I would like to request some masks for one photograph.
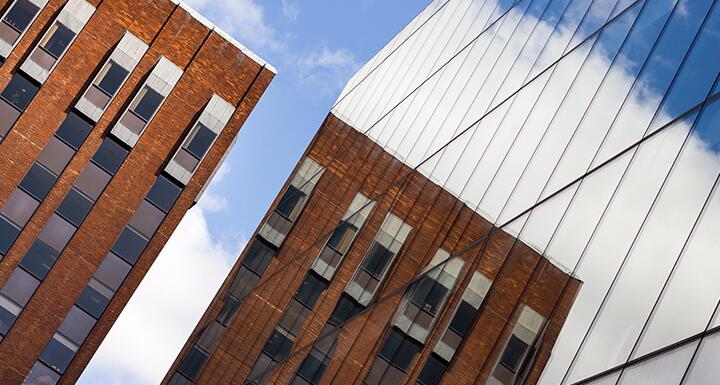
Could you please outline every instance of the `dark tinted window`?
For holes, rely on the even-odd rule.
[[[420,349],[420,345],[416,341],[392,327],[383,345],[380,350],[379,355],[396,366],[404,370],[408,367],[414,357]]]
[[[93,126],[73,112],[70,112],[56,132],[56,136],[72,147],[77,150],[83,143],[93,128]]]
[[[78,345],[82,344],[96,322],[95,319],[82,310],[78,306],[73,306],[66,316],[58,330],[63,336],[69,339]]]
[[[60,57],[68,46],[76,34],[65,26],[58,22],[53,25],[48,36],[42,45],[43,49],[56,58]]]
[[[326,244],[342,254],[346,252],[357,231],[356,227],[350,223],[346,222],[342,222],[338,227],[333,233]]]
[[[412,297],[412,301],[419,307],[432,314],[436,313],[448,290],[448,289],[433,279],[425,275],[418,283]]]
[[[340,298],[337,305],[330,318],[328,322],[332,325],[337,326],[351,318],[360,312],[365,308],[350,297],[343,293]]]
[[[4,217],[0,215],[0,253],[3,255],[7,254],[7,252],[10,248],[18,236],[20,232],[9,220]]]
[[[436,385],[440,384],[440,382],[447,368],[447,364],[433,353],[429,357],[418,378],[419,382],[424,385]]]
[[[9,11],[3,20],[17,30],[23,32],[29,25],[39,10],[39,8],[28,0],[18,0],[15,4]]]
[[[113,246],[112,251],[119,256],[131,264],[134,265],[142,253],[148,241],[132,230],[127,226]]]
[[[146,86],[141,92],[140,100],[136,104],[133,109],[135,113],[146,121],[150,120],[153,115],[163,100],[163,96],[158,93],[150,88]]]
[[[74,356],[75,352],[67,346],[59,341],[54,337],[48,344],[40,356],[40,360],[44,363],[60,373],[64,373],[67,367]]]
[[[24,384],[31,385],[52,385],[56,384],[59,380],[60,376],[41,362],[36,362],[24,382]]]
[[[247,268],[260,276],[262,275],[273,257],[275,251],[257,238],[253,240],[249,250],[246,255],[242,263]]]
[[[99,319],[109,302],[112,296],[110,290],[104,287],[96,281],[91,281],[91,283],[87,285],[76,302],[76,305],[97,319]]]
[[[275,361],[279,361],[285,358],[289,355],[290,350],[292,349],[293,341],[283,334],[275,330],[269,339],[263,350],[267,354]]]
[[[93,206],[93,202],[76,190],[73,187],[64,198],[57,210],[58,213],[70,222],[76,226],[79,227]]]
[[[2,306],[0,306],[0,335],[6,335],[9,330],[13,324],[16,318],[16,316]]]
[[[57,177],[45,168],[36,163],[34,163],[19,185],[23,188],[23,189],[38,200],[42,201],[46,196],[56,181]]]
[[[21,261],[20,265],[40,280],[44,279],[50,269],[53,265],[58,255],[57,251],[40,240],[36,239]]]
[[[181,363],[178,368],[178,371],[183,374],[189,378],[194,380],[203,364],[207,358],[207,354],[201,351],[201,350],[194,346],[188,353],[184,360]]]
[[[388,263],[393,258],[393,253],[391,252],[378,242],[374,242],[363,264],[366,271],[374,276],[379,278]]]
[[[310,309],[312,308],[319,297],[327,287],[327,283],[318,277],[312,270],[306,277],[294,297],[296,299]]]
[[[124,161],[128,154],[128,151],[116,142],[108,137],[103,142],[100,147],[92,158],[95,163],[112,175],[116,173]]]
[[[322,356],[322,353],[314,349],[308,354],[306,358],[302,363],[298,370],[298,374],[303,378],[309,382],[313,384],[318,384],[320,381],[324,373],[327,366],[327,363],[321,360],[318,356]]]
[[[103,70],[102,70],[100,79],[97,83],[97,87],[110,95],[114,95],[123,83],[129,72],[111,59]]]
[[[20,72],[16,72],[13,76],[8,84],[1,94],[2,98],[4,99],[21,111],[24,111],[39,89],[37,85],[27,78]]]
[[[517,371],[519,365],[529,345],[512,334],[502,354],[500,361],[501,364],[513,372]]]
[[[234,315],[237,311],[240,305],[239,300],[232,296],[228,296],[223,305],[216,319],[220,323],[227,326]]]
[[[184,146],[187,150],[189,152],[199,159],[203,157],[209,148],[216,136],[217,135],[207,127],[201,123],[197,123],[196,130],[197,130],[188,143]]]
[[[303,203],[306,197],[305,193],[301,191],[291,184],[287,188],[285,193],[280,200],[276,209],[278,213],[292,221],[296,220]]]
[[[151,189],[146,198],[162,210],[167,213],[175,202],[182,191],[182,189],[163,175],[160,175]]]
[[[467,332],[471,326],[475,318],[476,314],[476,309],[468,303],[464,301],[462,301],[458,308],[456,313],[453,318],[450,324],[450,328],[458,333],[459,335],[464,336]]]

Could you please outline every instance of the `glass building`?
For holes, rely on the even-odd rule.
[[[407,343],[397,331],[413,336],[406,328],[389,328],[370,350],[382,358],[389,341],[408,354],[404,362],[389,362],[395,368],[414,362],[408,377],[372,377],[378,361],[359,361],[358,375],[344,382],[336,376],[293,380],[266,380],[268,372],[280,372],[298,354],[302,372],[310,352],[318,366],[333,366],[332,360],[356,360],[352,349],[329,355],[321,339],[338,331],[319,333],[278,361],[263,363],[257,354],[213,363],[214,367],[258,383],[397,383],[566,384],[705,384],[717,382],[720,370],[716,362],[720,349],[719,321],[720,282],[717,278],[720,218],[720,100],[720,8],[715,0],[435,0],[350,79],[327,118],[347,126],[383,150],[377,157],[388,155],[404,165],[408,174],[421,174],[493,225],[491,229],[455,247],[460,251],[494,235],[495,229],[518,239],[557,268],[583,283],[575,293],[569,278],[557,300],[571,294],[574,300],[545,364],[535,377],[517,372],[528,364],[527,341],[515,336],[542,334],[544,319],[552,319],[561,306],[549,314],[518,310],[496,349],[477,360],[485,374],[466,378],[422,377],[440,365],[451,374],[457,359],[433,362],[433,355],[412,359],[423,348],[424,334]],[[393,297],[402,305],[421,284],[412,275],[396,279],[408,292],[353,297],[364,309],[383,306],[383,299]],[[230,276],[203,320],[216,316],[233,280]],[[343,316],[330,319],[327,323],[344,329],[357,310],[348,305]],[[446,258],[440,258],[443,273],[462,256],[450,249]],[[472,313],[479,327],[485,311],[482,298]],[[289,200],[287,187],[275,203],[279,207]],[[221,338],[219,344],[226,353],[234,343]],[[327,120],[311,147],[316,146],[329,124]],[[292,227],[274,226],[282,238]],[[419,276],[430,277],[439,270],[430,268]],[[397,322],[390,311],[382,324]],[[327,168],[306,179],[326,177]],[[355,291],[351,279],[344,292]],[[500,364],[513,374],[499,373]],[[358,214],[362,204],[345,216]],[[312,240],[327,240],[314,232]],[[186,363],[181,356],[174,369]]]

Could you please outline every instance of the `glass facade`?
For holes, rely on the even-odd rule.
[[[720,54],[720,10],[715,1],[462,0],[434,1],[350,80],[332,110],[333,114],[439,185],[506,232],[516,237],[584,282],[555,346],[539,384],[602,383],[700,383],[718,373],[705,355],[711,353],[720,287],[717,282],[717,242],[720,164],[720,109],[719,92]]]

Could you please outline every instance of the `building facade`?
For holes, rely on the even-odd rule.
[[[13,0],[0,2],[0,207],[0,384],[71,384],[75,382],[186,211],[197,201],[222,159],[232,146],[239,130],[275,74],[272,67],[182,3],[174,1],[94,0]]]
[[[705,384],[718,382],[720,280],[716,280],[720,207],[720,100],[720,32],[720,6],[713,0],[434,0],[349,81],[305,156],[166,377],[166,383],[363,384]]]

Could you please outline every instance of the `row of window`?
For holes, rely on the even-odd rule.
[[[144,250],[182,191],[182,187],[162,173],[138,208],[126,227],[94,274],[68,314],[43,351],[27,377],[24,383],[51,385],[56,384],[69,365],[90,332],[105,310]]]
[[[203,328],[194,344],[181,361],[169,384],[174,385],[182,385],[191,384],[196,378],[217,342],[228,326],[245,298],[255,287],[300,215],[315,186],[324,172],[324,168],[310,158],[305,158],[291,180],[280,199],[275,209],[261,227],[256,236],[247,246],[245,255],[238,270],[233,278],[222,307],[216,318]],[[197,151],[197,147],[209,142],[196,135],[191,135],[179,151]]]
[[[0,95],[0,142],[4,139],[39,90],[54,68],[96,9],[84,0],[70,0],[66,4],[17,72],[14,73],[10,81]],[[0,57],[5,58],[16,44],[48,0],[16,0],[8,9],[0,22]]]

